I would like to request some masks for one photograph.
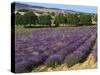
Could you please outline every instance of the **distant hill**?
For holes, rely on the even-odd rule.
[[[39,6],[35,6],[26,4],[15,2],[15,8],[18,9],[30,9],[35,8],[39,8],[43,9],[45,7]]]
[[[41,10],[45,12],[45,11],[52,12],[62,12],[62,11],[66,13],[84,13],[82,12],[76,11],[63,9],[55,8],[51,8],[40,6],[36,6],[22,3],[18,2],[12,2],[15,3],[15,8],[16,10],[21,9],[34,10],[35,9],[36,10],[37,8],[38,11],[42,11]]]

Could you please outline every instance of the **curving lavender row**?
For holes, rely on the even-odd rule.
[[[69,67],[74,65],[75,64],[79,62],[82,62],[88,55],[92,50],[92,47],[96,39],[95,33],[94,35],[93,35],[83,44],[75,51],[74,52],[67,56],[66,57],[64,61],[65,64],[66,62]]]
[[[54,65],[54,67],[57,63],[59,64],[64,63],[62,62],[66,59],[64,58],[71,55],[68,54],[72,53],[71,54],[77,51],[86,40],[90,43],[88,44],[92,44],[92,40],[88,41],[87,39],[91,39],[90,37],[94,35],[95,33],[96,35],[96,27],[94,26],[88,27],[84,26],[86,27],[66,27],[62,28],[64,27],[52,28],[45,28],[29,29],[25,29],[17,30],[16,28],[15,39],[15,71],[18,72],[29,72],[34,68],[40,65],[48,65],[48,63],[53,65],[49,65],[51,66]],[[56,63],[52,63],[51,61],[58,62]],[[91,47],[89,46],[86,48],[89,49],[88,47]],[[86,45],[88,45],[87,43]],[[88,50],[87,51],[88,53]]]
[[[55,67],[55,63],[57,66],[57,64],[61,64],[66,56],[70,53],[71,53],[76,50],[77,50],[77,48],[87,40],[90,36],[91,35],[87,35],[89,36],[83,37],[75,42],[74,40],[74,42],[70,44],[65,46],[66,47],[62,47],[62,49],[53,55],[52,55],[47,59],[45,63],[46,65]]]

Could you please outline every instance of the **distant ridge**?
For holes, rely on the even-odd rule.
[[[27,10],[30,10],[30,9],[36,9],[37,8],[37,9],[50,9],[50,10],[56,10],[56,11],[63,10],[64,12],[66,12],[66,13],[85,13],[85,12],[74,11],[74,10],[66,10],[66,9],[60,9],[60,8],[49,8],[49,7],[43,7],[43,6],[28,5],[30,4],[20,3],[20,2],[12,2],[15,3],[15,9],[27,9]],[[93,14],[93,13],[89,13],[89,14]],[[88,14],[88,13],[87,13]]]
[[[44,8],[46,7],[39,6],[35,6],[26,4],[15,2],[15,8],[18,9],[25,9],[38,8]]]

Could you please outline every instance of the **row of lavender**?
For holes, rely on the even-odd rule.
[[[46,28],[38,29],[34,30],[34,29],[19,31],[16,32],[15,45],[16,43],[15,50],[15,67],[16,72],[28,72],[32,70],[32,68],[36,67],[43,64],[49,66],[55,67],[63,63],[67,63],[68,66],[71,66],[79,62],[82,62],[88,55],[92,50],[92,47],[96,39],[96,27],[92,26],[90,27],[84,27],[66,28]]]

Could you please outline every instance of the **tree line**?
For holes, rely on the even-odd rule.
[[[60,24],[64,25],[68,25],[66,24],[78,26],[79,25],[91,25],[92,23],[92,19],[95,21],[97,21],[97,16],[95,15],[81,13],[79,14],[56,14],[58,15],[52,14],[54,15],[50,14],[43,14],[38,16],[34,13],[30,11],[28,12],[24,13],[26,14],[21,15],[21,14],[17,12],[15,16],[16,18],[15,17],[16,23],[16,25],[22,25],[27,26],[27,25],[31,27],[32,26],[37,26],[35,25],[44,26],[48,26],[48,27],[52,26],[53,23],[55,27],[62,25]]]

